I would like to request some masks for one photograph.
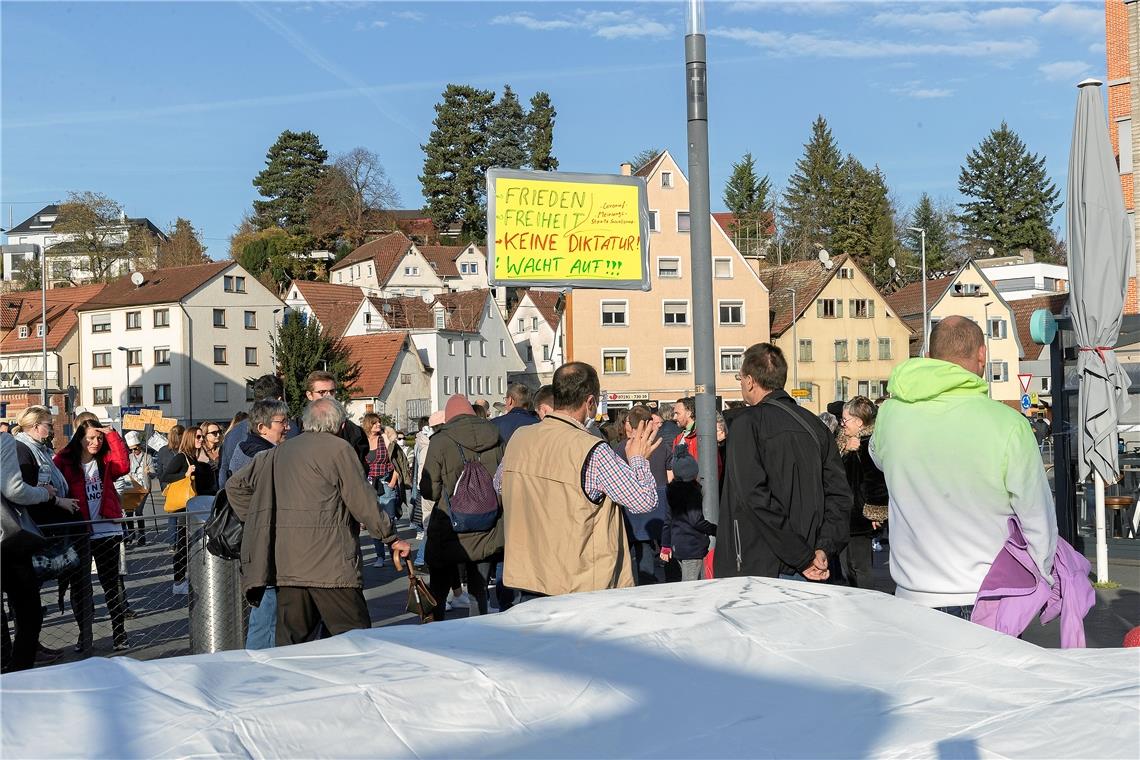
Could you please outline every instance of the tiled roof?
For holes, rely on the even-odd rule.
[[[637,176],[646,177],[651,176],[653,170],[656,165],[665,154],[667,151],[662,151],[653,158],[640,167],[633,167],[634,171],[632,173],[633,176]]]
[[[433,267],[436,274],[441,277],[459,277],[460,274],[456,266],[456,258],[466,250],[466,246],[433,246],[425,245],[416,247]]]
[[[49,204],[24,221],[7,231],[10,241],[13,236],[22,234],[26,235],[43,234],[50,232],[58,222],[58,218],[54,221],[39,225],[35,224],[41,215],[54,215],[58,217],[60,206],[56,204]],[[134,226],[144,226],[162,241],[169,240],[168,236],[152,222],[147,218],[127,218],[125,223]]]
[[[892,294],[885,295],[886,300],[897,315],[905,318],[918,315],[921,330],[922,301],[923,297],[922,281],[920,280],[906,286]],[[928,308],[932,308],[957,278],[957,273],[951,276],[927,281],[927,301]]]
[[[106,285],[104,290],[81,307],[79,311],[179,302],[226,269],[236,264],[232,259],[204,264],[166,268],[142,273],[145,279],[141,286],[135,286],[127,276]]]
[[[561,319],[561,312],[557,309],[562,294],[558,291],[531,289],[526,292],[526,295],[538,310],[543,318],[552,329],[556,329]],[[513,314],[510,321],[514,320]]]
[[[342,338],[342,342],[349,352],[352,359],[360,364],[361,372],[356,384],[360,389],[355,396],[362,398],[378,397],[386,384],[408,339],[408,333],[401,331],[376,333],[360,336],[351,336]]]
[[[430,305],[424,303],[422,299],[415,297],[383,298],[369,297],[369,301],[375,307],[389,327],[396,330],[429,329],[434,328],[434,316]]]
[[[829,281],[848,260],[848,256],[843,255],[833,258],[834,266],[828,271],[816,260],[791,262],[782,266],[765,269],[760,272],[760,278],[769,291],[771,318],[771,335],[776,338],[792,325],[794,319],[799,319],[807,308],[814,307],[814,301]],[[794,289],[797,313],[793,318],[792,307],[792,297],[787,289]]]
[[[311,309],[313,314],[326,332],[335,337],[342,336],[364,297],[363,291],[357,286],[338,285],[320,282],[306,281],[295,281],[291,284],[296,287]]]
[[[42,339],[36,336],[35,324],[40,321],[41,309],[41,291],[29,291],[5,294],[0,299],[0,319],[4,332],[0,347],[0,353],[20,353],[42,350]],[[47,340],[48,350],[56,350],[73,331],[78,321],[77,307],[98,295],[106,286],[101,283],[87,286],[68,288],[53,288],[46,291],[48,329]],[[20,325],[27,325],[29,337],[22,339],[18,337]]]
[[[730,239],[733,235],[733,225],[735,222],[735,215],[731,212],[713,212],[711,215],[716,222]],[[767,214],[767,220],[765,226],[764,235],[773,235],[776,233],[774,215]]]
[[[377,280],[381,287],[389,281],[399,263],[412,245],[412,241],[401,230],[386,234],[359,247],[333,266],[330,272],[339,270],[351,265],[370,260],[374,261]]]
[[[490,297],[490,291],[486,289],[477,289],[468,291],[440,294],[437,298],[437,302],[443,304],[448,313],[448,329],[466,332],[478,332],[487,301]]]
[[[1069,297],[1069,293],[1059,293],[1054,295],[1042,296],[1009,302],[1014,314],[1017,332],[1022,348],[1022,361],[1035,361],[1039,359],[1044,346],[1034,342],[1030,334],[1030,322],[1033,313],[1039,309],[1048,309],[1052,314],[1057,315],[1063,311]]]

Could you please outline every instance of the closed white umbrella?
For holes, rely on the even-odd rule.
[[[1120,478],[1117,435],[1118,417],[1130,407],[1128,392],[1130,382],[1113,349],[1117,342],[1122,321],[1125,295],[1133,259],[1131,231],[1125,211],[1118,171],[1110,141],[1099,81],[1091,78],[1080,83],[1070,156],[1067,195],[1067,216],[1072,322],[1078,348],[1077,366],[1079,381],[1078,422],[1078,464],[1081,481],[1093,474],[1096,499],[1097,578],[1102,582],[1107,580],[1107,549],[1104,498],[1105,483],[1116,483]]]

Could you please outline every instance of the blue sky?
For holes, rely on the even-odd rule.
[[[548,90],[558,112],[554,151],[566,171],[609,172],[643,148],[667,147],[685,164],[684,1],[640,3],[341,2],[298,3],[1,3],[0,204],[5,228],[11,207],[16,222],[74,190],[100,191],[163,227],[182,215],[198,226],[213,257],[226,256],[228,236],[257,194],[250,181],[263,166],[265,152],[283,129],[315,131],[332,155],[361,145],[379,154],[406,208],[422,206],[418,177],[437,98],[449,81],[498,90],[508,82],[525,101],[537,90]],[[967,152],[1004,119],[1047,161],[1050,174],[1063,189],[1078,81],[1090,75],[1103,79],[1105,65],[1103,3],[709,2],[707,8],[713,208],[723,208],[721,194],[733,162],[749,150],[779,188],[787,181],[817,113],[826,116],[843,150],[883,169],[897,203],[906,209],[923,191],[955,201],[958,170]]]

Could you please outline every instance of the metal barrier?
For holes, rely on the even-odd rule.
[[[188,557],[190,588],[190,628],[189,635],[191,651],[196,654],[238,649],[243,648],[248,621],[248,606],[241,591],[240,566],[237,561],[223,559],[210,554],[206,547],[204,526],[211,513],[213,497],[195,497],[187,506],[189,552]]]

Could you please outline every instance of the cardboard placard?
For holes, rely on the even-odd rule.
[[[132,415],[128,414],[123,417],[122,422],[122,426],[123,430],[128,430],[141,431],[145,430],[146,422],[141,415]]]
[[[172,428],[178,424],[177,419],[160,417],[160,418],[151,420],[149,424],[153,424],[155,431],[162,433],[168,433]]]
[[[151,422],[155,420],[162,419],[163,416],[161,410],[151,409],[141,409],[138,415],[144,420]]]

